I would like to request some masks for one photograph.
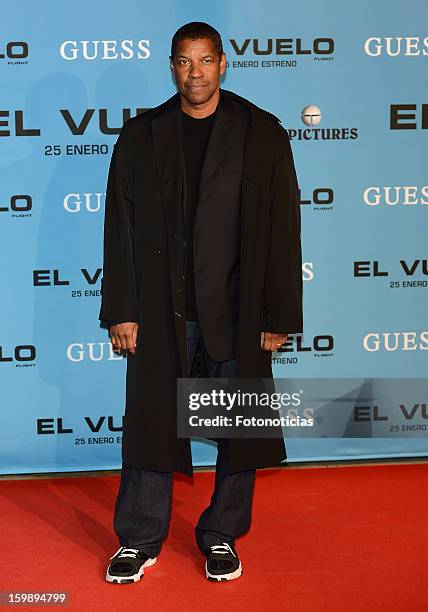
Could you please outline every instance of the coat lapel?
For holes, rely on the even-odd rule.
[[[152,120],[152,134],[161,191],[167,209],[170,209],[173,204],[180,201],[181,189],[182,166],[181,159],[181,133],[180,110],[179,96],[177,94],[169,100],[168,105],[158,114]]]
[[[200,182],[199,195],[199,199],[202,198],[211,178],[213,175],[232,137],[234,123],[229,111],[228,106],[220,92],[220,98],[210,135],[205,156]]]
[[[168,235],[173,254],[178,247],[182,248],[184,237],[184,228],[186,192],[183,155],[181,143],[182,135],[182,127],[179,94],[175,94],[168,102],[166,108],[152,119],[152,134],[160,187],[165,214]]]

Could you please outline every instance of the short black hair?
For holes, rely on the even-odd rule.
[[[178,46],[181,41],[187,39],[197,40],[202,39],[210,39],[212,42],[220,58],[223,53],[223,46],[221,36],[217,30],[210,25],[204,22],[190,22],[180,27],[175,33],[172,39],[171,46],[171,59],[174,60],[175,54]]]

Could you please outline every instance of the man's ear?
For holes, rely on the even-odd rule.
[[[173,57],[169,56],[170,67],[172,75],[175,76],[175,69],[172,58]]]
[[[220,74],[223,75],[226,69],[226,54],[224,53],[222,53],[220,60]]]

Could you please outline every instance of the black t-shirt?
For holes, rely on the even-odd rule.
[[[198,320],[195,296],[193,260],[193,231],[195,214],[198,198],[201,174],[206,150],[215,112],[204,118],[194,118],[182,111],[183,127],[183,149],[186,172],[187,194],[186,219],[186,319],[196,321]]]

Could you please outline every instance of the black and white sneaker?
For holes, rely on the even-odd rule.
[[[144,568],[151,566],[157,561],[157,557],[151,558],[145,553],[139,550],[125,547],[120,547],[118,551],[110,558],[112,561],[107,569],[106,580],[111,583],[126,584],[137,582],[144,576]]]
[[[237,553],[233,545],[224,542],[220,544],[211,546],[211,547],[205,550],[206,559],[205,568],[206,576],[209,580],[216,581],[226,581],[235,579],[241,576],[243,570]]]

